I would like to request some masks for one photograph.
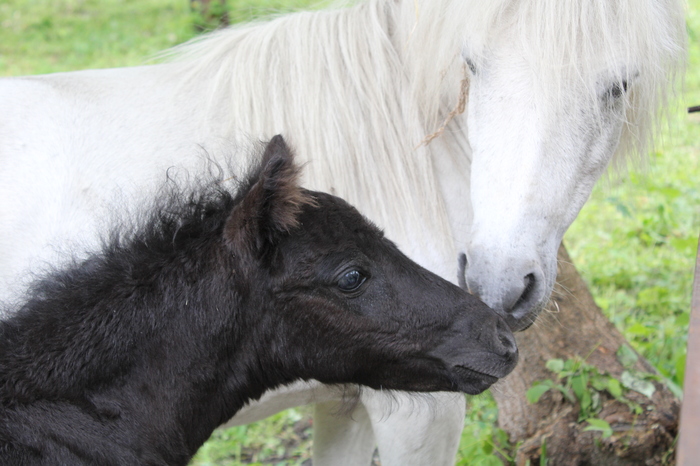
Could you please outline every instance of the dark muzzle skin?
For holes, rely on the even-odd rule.
[[[440,279],[441,283],[447,283],[442,291],[441,303],[449,310],[445,312],[449,326],[441,331],[433,342],[430,355],[440,360],[444,366],[451,383],[456,390],[469,394],[477,394],[486,390],[498,380],[509,374],[517,365],[519,353],[513,331],[506,317],[487,305],[478,297],[468,292],[463,288]]]
[[[475,395],[483,392],[500,379],[508,375],[515,367],[518,361],[518,351],[514,336],[505,320],[477,298],[455,287],[444,294],[454,298],[456,294],[461,295],[458,303],[445,313],[445,307],[441,306],[443,321],[443,325],[422,325],[412,322],[410,326],[404,325],[397,340],[405,340],[405,332],[412,332],[413,347],[403,357],[395,359],[393,363],[373,367],[361,383],[377,389],[393,389],[415,391],[452,391]]]
[[[462,310],[448,332],[443,333],[440,344],[430,353],[444,363],[457,390],[470,394],[478,394],[489,388],[493,383],[509,374],[515,367],[518,361],[518,350],[514,336],[505,320],[493,310],[471,295],[467,295],[470,301],[468,310]]]

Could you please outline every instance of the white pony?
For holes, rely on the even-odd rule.
[[[28,270],[61,260],[63,244],[94,244],[115,200],[134,206],[161,182],[170,166],[197,172],[212,158],[224,162],[232,144],[284,133],[306,160],[305,185],[344,197],[383,228],[412,259],[456,282],[458,253],[465,251],[468,265],[463,279],[486,303],[503,313],[514,331],[529,326],[546,303],[555,280],[557,246],[613,154],[643,153],[670,87],[686,56],[683,5],[677,0],[368,0],[351,7],[297,14],[217,32],[177,49],[178,58],[168,63],[134,68],[86,71],[0,80],[0,298],[11,299],[20,293]],[[341,391],[311,383],[271,393],[233,420],[244,423],[298,403],[316,402],[314,464],[369,464],[376,439],[383,465],[452,464],[465,414],[463,397],[436,393],[432,401],[403,395],[364,391],[352,416],[335,416],[333,401]],[[246,151],[236,151],[236,165],[247,167]]]

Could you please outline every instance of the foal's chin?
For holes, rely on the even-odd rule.
[[[454,366],[451,372],[452,380],[457,392],[458,391],[471,395],[480,394],[492,386],[492,385],[500,379],[494,376],[476,371],[463,366]]]
[[[416,392],[460,392],[470,395],[477,395],[488,389],[501,378],[509,373],[515,365],[515,362],[505,364],[499,369],[489,370],[490,374],[462,365],[452,365],[440,360],[435,366],[428,369],[423,365],[421,373],[413,371],[407,371],[400,373],[394,371],[390,376],[383,376],[381,384],[376,380],[360,382],[362,384],[378,390],[394,390]]]
[[[439,391],[458,392],[464,393],[470,395],[476,395],[482,393],[493,385],[500,378],[472,370],[465,367],[455,366],[441,377],[433,380],[425,380],[425,383],[419,383],[410,389],[411,391],[424,392],[435,392]]]
[[[514,350],[502,355],[486,352],[473,352],[467,357],[456,358],[448,357],[442,361],[448,373],[454,391],[459,391],[471,395],[479,394],[488,389],[499,380],[509,374],[516,367],[519,356],[518,350]]]

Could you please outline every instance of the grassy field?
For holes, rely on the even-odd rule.
[[[700,117],[689,116],[682,110],[689,105],[700,105],[700,0],[691,0],[687,22],[691,43],[689,70],[686,81],[686,92],[679,98],[669,126],[655,152],[651,153],[647,170],[634,169],[599,184],[565,239],[571,254],[601,307],[640,352],[647,358],[673,383],[682,386],[693,267],[700,222]],[[0,6],[0,76],[45,73],[87,68],[140,65],[154,53],[193,37],[195,17],[190,13],[187,0],[5,0]],[[257,424],[217,431],[194,460],[196,465],[258,463],[300,464],[310,457],[310,408],[301,408],[282,413]],[[498,413],[489,395],[469,399],[471,407],[460,449],[460,464],[501,464],[493,452],[502,434],[494,425]],[[244,21],[263,13],[287,11],[319,3],[311,0],[228,0],[232,21]]]

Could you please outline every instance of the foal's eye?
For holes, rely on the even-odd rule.
[[[337,285],[340,290],[346,292],[351,292],[355,291],[365,282],[366,278],[360,271],[356,270],[351,270],[342,275],[338,281]]]

